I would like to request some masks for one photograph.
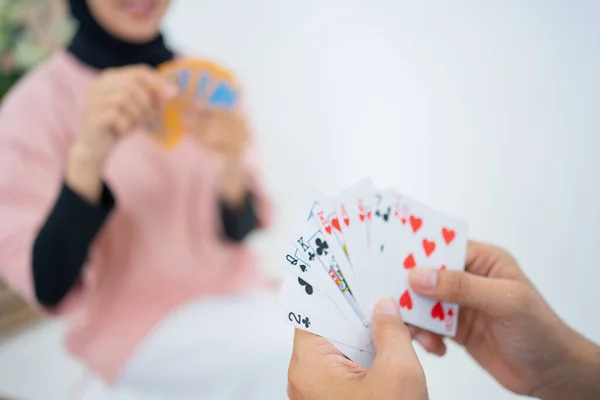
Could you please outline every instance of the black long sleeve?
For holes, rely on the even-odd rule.
[[[35,291],[38,301],[45,306],[55,306],[60,303],[80,277],[82,269],[88,255],[90,245],[110,214],[115,205],[114,197],[108,186],[104,185],[100,205],[91,205],[72,190],[64,183],[60,194],[50,214],[38,235],[33,246],[32,265]],[[253,196],[247,194],[244,206],[238,210],[231,209],[223,201],[219,204],[225,235],[234,242],[242,241],[256,226],[257,222],[253,204]]]
[[[37,299],[42,304],[48,306],[55,306],[61,301],[77,281],[88,254],[89,247],[97,233],[114,207],[115,203],[113,195],[107,186],[103,185],[102,197],[99,206],[92,205],[70,189],[67,185],[63,184],[60,194],[47,220],[38,234],[33,247],[32,263],[34,284]]]
[[[222,201],[220,206],[221,212],[221,218],[226,236],[231,240],[237,242],[241,241],[251,232],[257,227],[257,218],[254,207],[254,198],[249,192],[246,196],[243,206],[238,210],[234,210],[229,207]]]

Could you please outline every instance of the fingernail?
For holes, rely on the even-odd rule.
[[[411,271],[410,282],[416,287],[423,290],[432,290],[436,288],[438,277],[438,271],[434,269],[420,268],[416,268]]]
[[[400,315],[398,306],[397,306],[395,301],[391,298],[384,298],[377,303],[374,313],[376,315],[389,315],[398,316]]]

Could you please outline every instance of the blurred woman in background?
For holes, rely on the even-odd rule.
[[[13,289],[45,310],[68,318],[67,348],[94,372],[82,391],[82,398],[248,398],[284,398],[291,337],[274,316],[272,293],[242,241],[252,230],[267,225],[269,210],[250,164],[245,122],[233,112],[211,116],[210,128],[195,137],[188,135],[175,149],[167,150],[140,128],[148,117],[177,93],[153,68],[176,57],[160,36],[160,24],[169,0],[70,0],[71,12],[80,25],[67,50],[57,54],[22,80],[5,99],[0,114],[0,272]]]

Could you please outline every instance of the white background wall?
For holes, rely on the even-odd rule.
[[[365,176],[469,221],[473,237],[495,242],[510,249],[553,307],[566,321],[588,336],[600,342],[600,325],[594,308],[600,303],[600,269],[596,250],[600,242],[600,160],[596,155],[600,147],[600,73],[600,2],[593,0],[414,1],[384,0],[176,0],[167,19],[167,31],[173,43],[191,53],[214,57],[235,68],[245,84],[268,188],[278,207],[277,225],[267,234],[255,240],[267,268],[277,274],[297,216],[305,213],[313,189],[333,193]],[[457,347],[451,347],[447,357],[440,359],[421,354],[433,399],[512,399]],[[73,378],[77,369],[54,350],[58,345],[58,327],[50,333],[37,333],[43,349],[25,343],[0,346],[0,388],[9,387],[27,394],[34,390],[10,367],[14,379],[6,380],[7,360],[34,354],[30,347],[49,356],[25,369],[44,385],[54,385],[57,391],[67,386],[51,369],[63,364]]]

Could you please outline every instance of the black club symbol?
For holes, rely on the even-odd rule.
[[[387,222],[391,213],[391,207],[388,207],[387,211],[386,212],[383,216],[384,221],[386,221]]]
[[[311,252],[309,252],[309,261],[313,261],[315,258],[315,254]]]
[[[306,328],[310,328],[309,327],[311,323],[308,317],[302,319],[302,322]]]
[[[317,245],[317,250],[316,250],[318,255],[321,256],[325,254],[326,256],[328,253],[327,251],[328,247],[328,243],[325,241],[323,241],[319,238],[317,238],[315,242]]]
[[[307,268],[306,265],[301,264],[299,268],[300,268],[302,272],[306,272]]]
[[[383,213],[378,210],[375,213],[375,215],[378,217],[382,217],[385,222],[387,222],[389,218],[391,211],[391,207],[388,207],[388,208],[386,212],[387,213]]]

